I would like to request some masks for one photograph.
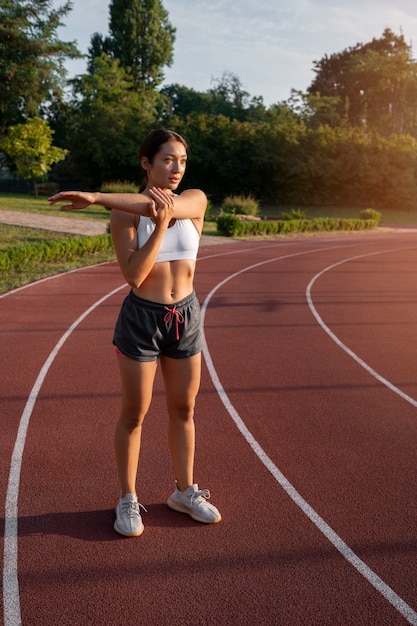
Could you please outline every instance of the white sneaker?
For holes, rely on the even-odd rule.
[[[115,531],[122,535],[129,537],[139,536],[143,533],[144,527],[140,513],[140,508],[146,511],[145,507],[138,502],[136,495],[128,494],[120,499],[116,507],[116,519],[114,525]]]
[[[221,516],[217,508],[206,501],[210,498],[210,492],[207,490],[199,490],[197,484],[192,485],[182,492],[178,488],[176,483],[176,491],[167,499],[167,505],[172,509],[176,511],[189,514],[195,520],[204,523],[217,523],[221,521]]]

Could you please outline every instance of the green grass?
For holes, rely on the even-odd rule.
[[[15,271],[3,272],[0,275],[0,294],[5,293],[13,289],[29,284],[38,280],[86,266],[115,260],[115,255],[104,252],[88,255],[76,261],[71,261],[59,263],[50,262],[46,265],[32,266],[30,271],[26,270],[22,272]]]
[[[88,255],[73,261],[62,260],[62,262],[49,262],[45,264],[34,265],[23,271],[9,270],[0,273],[0,293],[4,293],[8,291],[46,277],[65,272],[81,267],[115,260],[115,255],[113,251],[104,251]],[[0,224],[0,249],[5,249],[12,245],[21,244],[34,244],[46,240],[61,240],[71,238],[72,234],[60,233],[52,231]]]
[[[67,239],[71,237],[71,234],[61,233],[54,231],[48,231],[41,229],[28,228],[19,226],[8,225],[0,223],[0,250],[6,249],[11,245],[33,243],[37,243],[46,239],[57,240]]]

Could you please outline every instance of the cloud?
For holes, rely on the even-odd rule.
[[[399,0],[394,7],[390,2],[354,0],[293,0],[290,4],[274,0],[253,1],[242,0],[232,3],[227,0],[195,0],[191,3],[187,0],[165,0],[164,5],[169,12],[170,20],[177,28],[174,67],[166,73],[168,82],[181,82],[174,77],[180,76],[186,85],[201,89],[207,88],[210,76],[219,76],[225,69],[236,73],[251,95],[263,95],[267,104],[289,97],[292,88],[306,90],[313,78],[313,62],[324,56],[381,36],[385,28],[389,27],[399,34],[401,26],[408,42],[412,32],[417,33],[417,22],[411,1]],[[191,83],[193,75],[198,83]]]
[[[245,89],[253,96],[263,96],[267,105],[289,98],[292,88],[306,90],[313,78],[313,62],[324,56],[380,37],[387,26],[397,33],[402,29],[407,42],[417,41],[417,15],[415,11],[415,0],[396,0],[395,6],[390,0],[293,0],[289,3],[282,0],[211,0],[162,0],[172,25],[177,28],[173,66],[165,71],[166,83],[179,83],[200,91],[208,90],[212,77],[219,78],[224,71],[230,71],[238,75]],[[93,32],[108,33],[109,1],[95,0],[73,0],[73,9],[66,20],[66,28],[61,31],[61,37],[66,40],[77,39],[81,50],[86,54]],[[85,61],[66,64],[71,74],[85,72]]]

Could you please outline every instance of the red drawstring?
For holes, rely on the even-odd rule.
[[[176,334],[176,340],[179,340],[179,329],[178,327],[179,323],[184,323],[184,318],[182,314],[177,310],[175,306],[171,309],[166,306],[164,307],[167,312],[164,317],[164,321],[167,325],[168,324],[173,316],[175,316]]]

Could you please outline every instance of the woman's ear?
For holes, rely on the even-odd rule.
[[[150,169],[150,165],[147,156],[146,158],[145,156],[141,158],[141,167],[144,171],[148,171]]]

